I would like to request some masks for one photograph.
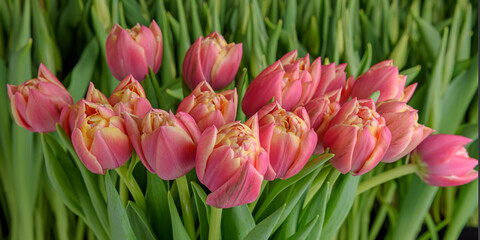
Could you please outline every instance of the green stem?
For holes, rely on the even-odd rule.
[[[384,172],[364,181],[359,184],[356,195],[358,195],[374,187],[389,181],[409,174],[414,173],[417,171],[417,166],[413,164],[408,164]]]
[[[127,166],[125,163],[122,167],[115,169],[123,182],[124,182],[128,189],[132,195],[135,201],[141,209],[145,211],[146,207],[145,198],[139,186],[133,177],[132,175],[128,176],[127,171]]]
[[[191,239],[195,239],[195,227],[194,223],[192,207],[189,190],[186,178],[186,176],[183,176],[175,180],[177,184],[178,191],[181,204],[182,211],[182,215],[185,227]]]
[[[221,227],[222,209],[220,208],[211,207],[210,222],[209,231],[209,235],[208,240],[219,240],[221,235],[220,229]]]
[[[119,192],[120,198],[122,202],[125,207],[127,206],[128,198],[128,193],[126,185],[124,182],[125,181],[120,181],[119,186]]]

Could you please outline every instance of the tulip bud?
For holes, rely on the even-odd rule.
[[[309,55],[297,60],[297,51],[295,50],[285,54],[282,58],[266,68],[256,77],[248,87],[245,93],[242,103],[242,109],[247,116],[251,116],[267,104],[273,98],[287,111],[291,110],[296,106],[304,104],[310,100],[314,94],[319,84],[321,72],[321,62],[319,57],[310,65]]]
[[[123,29],[116,23],[111,30],[106,42],[106,60],[111,72],[116,79],[121,80],[131,74],[132,74],[135,79],[143,80],[151,67],[154,73],[157,73],[161,64],[163,48],[163,40],[161,31],[156,22],[153,20],[148,28],[137,23],[132,29]]]
[[[80,99],[76,104],[67,106],[62,109],[60,117],[60,124],[68,136],[72,136],[71,135],[73,131],[76,127],[77,120],[79,108],[82,103]]]
[[[131,114],[124,114],[125,122],[128,135],[137,154],[144,165],[150,172],[155,173],[161,178],[165,180],[172,180],[183,176],[195,167],[195,157],[198,140],[201,133],[192,117],[186,113],[180,112],[176,116],[171,112],[169,113],[160,109],[152,109],[144,116],[143,120]]]
[[[432,129],[418,123],[418,116],[417,111],[403,102],[396,100],[389,100],[378,104],[376,110],[385,120],[387,126],[391,132],[391,143],[382,161],[388,163],[393,162],[408,154],[429,135],[434,131]]]
[[[62,109],[73,103],[73,100],[70,94],[62,84],[43,64],[40,64],[37,79],[31,79],[17,86],[7,84],[8,94],[11,104],[12,114],[17,124],[31,132],[51,132],[56,131],[56,124],[59,123]]]
[[[201,131],[204,131],[209,126],[213,125],[217,128],[219,128],[226,124],[234,121],[236,116],[238,96],[236,90],[229,90],[216,94],[206,81],[200,83],[190,95],[182,100],[176,112],[185,112],[191,115],[197,123]]]
[[[369,98],[374,92],[379,91],[380,95],[377,102],[385,101],[391,99],[401,100],[407,102],[413,93],[416,85],[412,85],[406,88],[408,91],[404,92],[406,80],[407,76],[399,74],[398,68],[393,65],[393,60],[387,60],[376,64],[373,66],[366,72],[358,77],[355,82],[351,91],[351,96],[361,99]]]
[[[326,96],[322,96],[311,100],[305,105],[305,109],[309,115],[311,126],[315,131],[317,136],[317,144],[315,149],[314,154],[321,154],[324,150],[323,138],[327,130],[331,120],[335,115],[340,108],[339,100],[330,101],[330,98]]]
[[[443,134],[438,134],[427,137],[412,153],[411,156],[411,161],[419,167],[418,173],[419,177],[429,185],[444,187],[462,185],[470,182],[474,180],[478,177],[478,172],[474,168],[478,163],[478,159],[470,158],[464,146],[471,141],[471,140],[462,136]]]
[[[188,87],[192,90],[200,83],[204,81],[208,82],[214,90],[220,90],[226,87],[234,80],[241,62],[242,54],[242,43],[238,44],[231,43],[227,44],[222,35],[218,34],[217,32],[213,32],[205,38],[199,37],[195,42],[188,50],[184,59],[183,66],[183,78]]]
[[[324,146],[331,149],[329,151],[335,154],[331,161],[332,166],[344,174],[351,171],[354,175],[361,175],[369,171],[377,165],[383,158],[389,146],[391,139],[391,135],[390,131],[386,126],[384,118],[379,115],[375,110],[375,105],[372,99],[364,100],[358,100],[355,98],[342,106],[330,123],[329,127],[324,136]]]
[[[93,83],[91,81],[85,98],[87,102],[95,103],[101,105],[110,105],[110,104],[104,94],[97,89],[95,87]]]
[[[130,75],[120,82],[109,98],[108,101],[113,107],[116,114],[119,115],[123,112],[127,112],[142,118],[144,117],[146,113],[152,109],[152,107],[150,103],[147,99],[143,88],[139,82],[131,75]]]
[[[260,144],[258,132],[258,122],[256,114],[244,124],[236,122],[226,124],[217,131],[216,126],[211,126],[204,131],[200,137],[196,159],[196,172],[199,179],[211,192],[207,197],[206,203],[217,208],[228,208],[253,202],[258,197],[260,190],[262,181],[269,164],[267,154]]]
[[[132,148],[128,137],[126,133],[123,119],[115,114],[110,105],[101,105],[89,102],[85,100],[81,100],[79,106],[76,127],[73,131],[71,138],[74,147],[80,159],[88,170],[94,173],[100,174],[104,174],[106,169],[114,169],[123,165],[130,157],[132,152]]]
[[[258,112],[260,140],[261,146],[269,153],[270,166],[264,178],[271,181],[277,178],[287,179],[298,173],[304,166],[307,162],[315,149],[317,141],[317,137],[314,130],[310,126],[310,122],[307,111],[302,107],[297,108],[295,112],[288,112],[284,109],[276,102],[267,105]]]
[[[346,63],[335,66],[335,62],[327,65],[322,65],[321,72],[321,77],[317,88],[314,93],[312,98],[320,97],[334,91],[341,89],[345,86],[346,82],[346,76],[345,69],[347,65]]]

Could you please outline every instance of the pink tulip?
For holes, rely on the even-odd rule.
[[[191,115],[197,123],[201,131],[204,131],[209,126],[213,125],[217,128],[219,128],[226,124],[234,121],[236,116],[238,96],[236,90],[229,90],[216,94],[206,81],[200,83],[188,97],[184,98],[178,107],[177,112],[185,112]]]
[[[478,159],[470,158],[464,146],[472,140],[462,136],[443,134],[438,134],[427,137],[412,153],[411,158],[412,162],[416,164],[419,168],[418,175],[429,185],[444,187],[462,185],[470,182],[474,180],[478,177],[478,172],[474,168],[478,163]]]
[[[130,75],[120,82],[120,84],[116,88],[111,95],[108,100],[113,107],[116,114],[119,115],[123,112],[127,112],[142,118],[144,117],[146,113],[152,109],[152,107],[150,103],[147,99],[143,88],[139,82],[131,75]]]
[[[60,115],[63,108],[74,102],[70,94],[62,84],[43,64],[40,64],[37,78],[29,80],[17,86],[7,84],[8,94],[11,104],[12,114],[17,124],[31,132],[51,132],[56,131],[56,125],[60,120]]]
[[[429,135],[434,131],[432,129],[418,123],[418,116],[417,111],[403,102],[396,100],[387,100],[389,101],[382,102],[377,105],[377,111],[385,120],[387,126],[391,132],[391,143],[382,161],[388,163],[393,162],[408,154]]]
[[[124,114],[127,132],[129,137],[136,152],[143,164],[150,172],[155,173],[161,178],[165,180],[172,180],[183,176],[195,167],[195,160],[197,144],[201,133],[193,118],[186,113],[180,112],[176,116],[171,112],[169,113],[160,109],[152,109],[144,116],[143,120],[131,114]]]
[[[374,92],[379,91],[380,93],[377,103],[391,99],[395,99],[407,102],[415,90],[416,84],[413,84],[406,88],[405,85],[407,76],[399,74],[398,67],[393,66],[393,60],[387,60],[376,64],[369,69],[368,71],[361,75],[355,80],[351,93],[351,97],[356,97],[360,99],[365,99],[370,97]]]
[[[263,179],[268,167],[268,155],[260,144],[258,132],[258,122],[256,114],[244,124],[236,122],[226,124],[217,131],[216,127],[213,125],[205,130],[200,137],[196,159],[196,171],[198,178],[211,192],[207,197],[206,203],[217,208],[228,208],[253,202],[258,197]]]
[[[103,93],[96,89],[93,83],[91,81],[85,98],[86,101],[94,103],[101,105],[110,105],[109,101],[108,100]]]
[[[111,30],[106,42],[106,60],[111,72],[116,79],[121,80],[131,74],[132,74],[135,79],[143,80],[151,67],[154,73],[158,72],[161,64],[163,48],[163,40],[162,33],[156,22],[153,20],[148,28],[137,23],[132,29],[124,29],[117,24],[115,24]]]
[[[205,38],[199,37],[195,42],[188,50],[184,59],[183,66],[183,78],[188,87],[192,90],[201,82],[206,81],[211,85],[214,90],[220,90],[226,87],[234,80],[241,62],[242,54],[242,44],[227,43],[222,36],[216,32],[213,32]]]
[[[324,147],[330,148],[330,152],[335,154],[331,161],[332,166],[344,174],[351,171],[355,175],[361,175],[367,172],[376,166],[383,158],[389,146],[391,139],[391,134],[385,123],[384,118],[379,115],[375,110],[375,105],[372,99],[364,100],[358,100],[355,98],[342,106],[330,123],[329,127],[324,136]]]
[[[115,114],[109,105],[101,105],[83,100],[81,100],[79,106],[76,127],[73,131],[71,138],[74,147],[80,159],[88,170],[94,173],[100,174],[104,174],[106,169],[114,169],[123,165],[130,157],[132,152],[132,148],[126,132],[123,119]]]
[[[309,54],[303,58],[297,59],[297,51],[295,50],[286,54],[279,60],[262,71],[252,82],[248,87],[245,93],[242,103],[242,109],[247,116],[251,116],[267,104],[273,97],[286,111],[291,111],[295,106],[299,106],[308,102],[312,97],[320,82],[321,70],[321,61],[319,57],[310,65]]]
[[[295,112],[288,112],[281,107],[277,102],[267,105],[258,111],[260,140],[261,146],[266,150],[269,155],[270,165],[264,179],[271,181],[277,178],[287,179],[295,175],[302,169],[309,159],[315,149],[317,141],[317,137],[314,130],[310,126],[310,122],[308,114],[304,108],[300,107]]]
[[[317,88],[314,93],[312,98],[314,98],[322,96],[344,87],[346,83],[346,76],[345,69],[347,65],[346,63],[335,66],[335,63],[332,63],[328,65],[322,65],[321,70],[321,77]]]
[[[61,110],[60,120],[60,124],[68,136],[72,136],[71,135],[73,131],[76,127],[77,120],[79,108],[82,103],[82,99],[75,104],[64,107],[62,111]]]
[[[330,101],[330,98],[326,96],[322,96],[311,100],[305,105],[305,109],[309,115],[311,126],[315,131],[317,136],[317,145],[315,149],[314,154],[320,154],[324,151],[324,147],[323,140],[325,133],[328,129],[330,122],[340,108],[340,103],[336,100]]]

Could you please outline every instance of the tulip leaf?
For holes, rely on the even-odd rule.
[[[131,26],[135,25],[137,23],[148,26],[150,24],[149,23],[145,17],[144,15],[143,17],[142,10],[140,5],[137,1],[131,0],[122,0],[123,6],[124,11],[125,9],[125,16],[128,24]]]
[[[392,51],[388,59],[392,59],[395,66],[398,66],[398,69],[403,69],[407,62],[408,53],[409,49],[408,44],[409,39],[409,35],[407,30],[405,30],[400,39]]]
[[[71,81],[68,90],[71,94],[75,103],[84,97],[88,87],[89,83],[92,79],[97,57],[99,53],[98,43],[96,39],[92,39],[88,44],[82,54],[78,62],[75,66],[72,71]]]
[[[361,60],[360,65],[358,69],[357,75],[360,75],[367,71],[371,65],[372,55],[372,46],[369,42],[368,44],[364,54]]]
[[[149,223],[145,214],[135,202],[130,201],[127,206],[127,207],[126,211],[133,230],[135,234],[138,239],[145,239],[154,240],[156,239]]]
[[[4,93],[0,95],[0,132],[2,132],[2,136],[0,138],[1,155],[0,156],[0,169],[1,167],[0,174],[5,177],[6,175],[7,168],[4,166],[11,155],[12,144],[11,141],[11,133],[10,129],[11,123],[11,119],[9,114],[10,108],[10,103],[9,98],[7,92],[7,85],[5,84],[6,80],[5,80],[3,84],[0,84],[0,93]],[[7,78],[7,69],[4,61],[0,57],[0,79],[8,79]]]
[[[476,180],[468,184],[461,187],[460,193],[458,198],[455,203],[455,209],[451,220],[445,233],[444,239],[458,239],[459,236],[463,228],[478,206],[478,178]]]
[[[420,72],[421,68],[421,65],[417,65],[417,66],[412,67],[404,70],[399,73],[402,75],[406,75],[407,77],[405,85],[407,85],[411,83],[417,76]]]
[[[193,195],[194,195],[197,213],[199,221],[199,231],[200,239],[202,240],[206,240],[208,239],[209,231],[209,220],[210,206],[207,205],[206,202],[207,195],[203,190],[200,185],[192,181],[191,183]]]
[[[173,239],[172,228],[168,204],[167,191],[164,181],[155,174],[147,172],[147,181],[146,200],[147,210],[146,212],[151,225],[156,236],[167,239]]]
[[[471,3],[468,3],[466,11],[461,15],[464,15],[464,19],[462,27],[459,34],[456,55],[456,60],[459,61],[467,60],[469,58],[471,51],[471,42],[472,36],[471,38],[470,34],[472,30],[472,20],[471,22],[472,16],[472,7]]]
[[[241,205],[231,208],[223,209],[222,222],[222,231],[221,231],[223,239],[243,239],[255,226],[255,222],[251,213],[247,205]]]
[[[107,205],[111,235],[113,239],[137,239],[134,233],[127,215],[127,213],[119,196],[117,191],[114,186],[110,177],[109,171],[105,176],[105,184],[107,195]]]
[[[325,182],[327,183],[323,184],[320,190],[314,197],[310,203],[307,207],[303,209],[299,219],[299,226],[305,226],[307,222],[315,218],[316,213],[319,219],[315,224],[314,230],[310,232],[308,239],[320,239],[322,231],[323,225],[326,209],[327,203],[330,196],[330,182]]]
[[[256,225],[247,235],[244,239],[246,240],[250,239],[254,239],[258,240],[267,239],[269,238],[274,228],[281,216],[285,208],[286,204],[283,204],[283,206],[276,210],[276,211]]]
[[[173,239],[176,240],[183,240],[190,239],[190,238],[187,231],[186,230],[180,217],[171,194],[169,190],[168,195],[168,203],[170,214],[173,233]]]
[[[435,27],[430,24],[430,23],[419,17],[414,14],[412,14],[412,15],[417,23],[422,37],[424,39],[423,43],[425,43],[426,49],[426,51],[428,55],[432,61],[436,59],[437,56],[441,46],[442,38],[440,34]]]
[[[455,63],[456,63],[456,54],[459,30],[460,26],[460,22],[462,21],[461,15],[463,14],[463,8],[465,4],[465,0],[456,1],[456,5],[454,11],[453,18],[449,33],[447,49],[445,55],[444,65],[443,70],[443,85],[442,90],[444,90],[451,81]]]
[[[319,215],[317,214],[314,219],[313,219],[307,224],[298,230],[295,234],[288,238],[288,240],[291,240],[304,239],[308,236],[319,219]]]
[[[356,192],[360,177],[349,174],[344,174],[346,175],[341,175],[332,189],[332,194],[329,199],[327,205],[325,214],[325,218],[321,235],[322,239],[331,239],[333,235],[337,232],[342,224],[346,218],[353,204],[355,197]]]
[[[380,91],[374,91],[376,92],[372,93],[370,97],[368,98],[371,98],[374,102],[378,102],[377,101],[380,95]]]

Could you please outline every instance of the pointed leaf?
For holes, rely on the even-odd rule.
[[[139,239],[143,239],[154,240],[156,239],[147,218],[145,214],[135,202],[130,201],[127,206],[127,214],[133,230],[138,240]]]
[[[190,239],[190,238],[186,230],[180,217],[171,194],[169,190],[168,195],[168,204],[172,223],[173,239],[176,240],[185,240]]]
[[[252,229],[244,239],[246,240],[250,239],[254,239],[258,240],[267,239],[269,238],[282,213],[285,208],[286,204],[285,204],[277,210],[258,224]]]

